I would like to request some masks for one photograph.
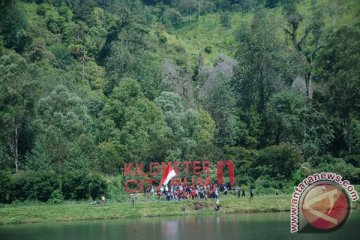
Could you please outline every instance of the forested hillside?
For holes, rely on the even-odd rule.
[[[196,160],[208,159],[213,162],[223,159],[232,159],[236,165],[237,184],[241,185],[282,190],[314,172],[333,171],[356,184],[360,182],[360,2],[355,0],[116,0],[0,0],[0,202],[31,199],[46,201],[50,199],[80,199],[106,192],[111,198],[121,189],[123,164],[129,162]]]

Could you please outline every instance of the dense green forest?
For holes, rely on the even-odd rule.
[[[49,200],[94,198],[103,193],[115,197],[122,188],[122,169],[125,162],[140,162],[208,159],[215,162],[221,159],[232,159],[236,165],[237,184],[259,188],[286,189],[313,172],[333,171],[356,184],[360,183],[360,4],[358,0],[119,0],[0,0],[0,203],[31,199],[43,201]]]

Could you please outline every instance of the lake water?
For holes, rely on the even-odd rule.
[[[291,234],[289,230],[289,212],[279,213],[239,214],[223,215],[200,216],[133,219],[127,219],[100,221],[91,221],[59,223],[18,225],[0,226],[0,239],[3,240],[111,240],[149,240],[177,240],[181,239],[192,240],[229,240],[242,239],[246,240],[255,239],[277,240],[292,239],[343,240],[360,239],[360,211],[353,211],[348,221],[343,227],[336,231],[331,233],[311,234]]]

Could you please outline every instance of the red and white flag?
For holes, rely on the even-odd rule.
[[[164,173],[160,182],[159,187],[163,185],[164,183],[164,185],[168,184],[169,181],[175,176],[176,176],[176,172],[175,171],[171,166],[170,164],[169,164]]]

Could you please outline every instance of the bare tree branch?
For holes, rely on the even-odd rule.
[[[296,44],[296,46],[298,50],[302,51],[302,45],[305,40],[308,36],[308,35],[312,29],[311,27],[306,27],[305,32],[303,36],[300,41]]]

